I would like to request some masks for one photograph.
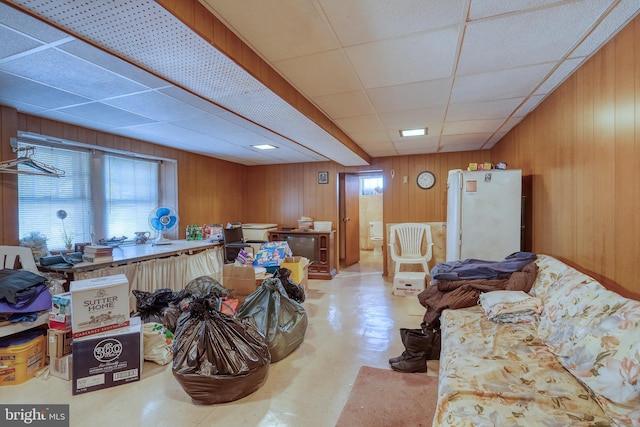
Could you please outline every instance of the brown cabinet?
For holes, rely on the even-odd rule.
[[[334,240],[335,230],[327,231],[278,230],[269,232],[269,241],[287,241],[294,256],[300,256],[310,259],[308,274],[309,279],[323,279],[330,280],[336,275],[336,269],[334,264],[335,244]]]

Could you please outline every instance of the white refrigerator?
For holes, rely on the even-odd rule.
[[[522,185],[521,170],[508,170],[493,169],[480,171],[449,170],[447,185],[448,190],[447,209],[446,262],[470,258],[494,261],[498,261],[513,253],[521,250],[521,235]]]

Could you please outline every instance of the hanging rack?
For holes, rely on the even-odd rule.
[[[4,161],[0,161],[0,173],[24,174],[59,177],[65,177],[65,171],[39,161],[34,159],[31,157],[35,152],[35,147],[31,146],[25,146],[23,147],[18,147],[13,149],[14,152],[21,152],[25,153],[20,155],[16,159]],[[35,170],[23,169],[16,169],[20,164],[31,168]]]

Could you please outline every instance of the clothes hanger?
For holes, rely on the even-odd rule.
[[[39,161],[34,159],[31,157],[35,152],[35,147],[29,146],[14,148],[13,152],[25,152],[15,159],[0,162],[0,173],[25,174],[59,177],[65,177],[65,171]],[[16,169],[20,164],[31,168],[35,170],[21,169]]]

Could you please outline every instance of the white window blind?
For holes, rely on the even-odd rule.
[[[19,233],[21,238],[32,232],[38,232],[47,237],[48,249],[63,249],[65,230],[74,243],[91,241],[91,232],[95,232],[95,242],[102,238],[121,237],[134,238],[134,231],[149,231],[148,216],[152,209],[158,206],[160,198],[159,177],[161,161],[154,159],[146,159],[115,154],[79,147],[70,148],[35,144],[29,140],[21,140],[19,146],[32,145],[36,150],[32,158],[65,171],[65,176],[60,178],[22,174],[18,175]],[[64,222],[55,215],[60,209],[67,212]]]

